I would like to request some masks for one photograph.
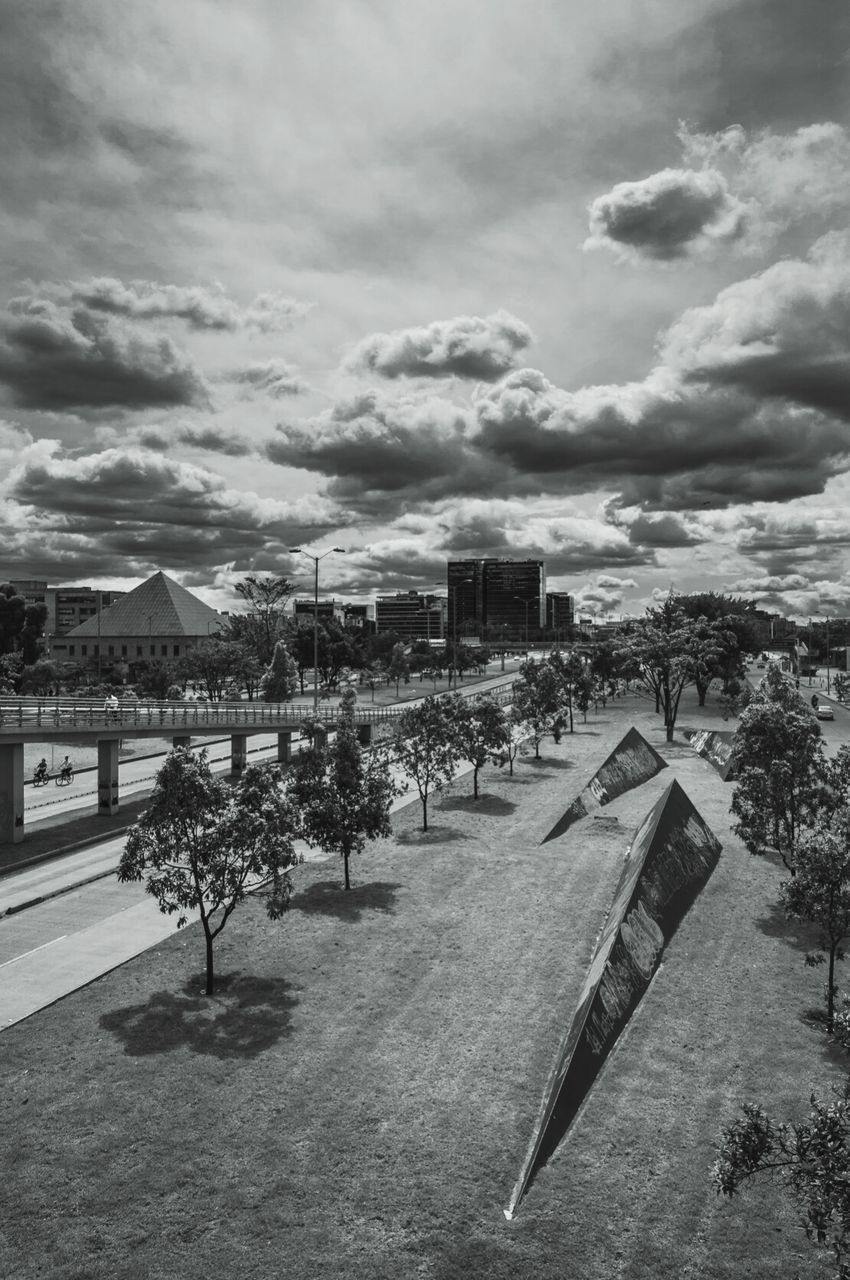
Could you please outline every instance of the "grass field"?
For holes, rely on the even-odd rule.
[[[272,924],[257,901],[240,908],[222,936],[217,968],[226,977],[212,1002],[201,997],[202,944],[194,927],[1,1035],[3,1216],[0,1222],[0,1275],[21,1279],[126,1280],[235,1277],[550,1280],[814,1277],[826,1274],[783,1199],[764,1185],[731,1206],[718,1200],[708,1178],[716,1135],[743,1099],[762,1098],[780,1115],[803,1114],[812,1088],[825,1093],[844,1071],[808,1014],[821,1001],[821,975],[802,964],[812,939],[797,934],[774,909],[781,868],[749,858],[728,830],[729,787],[682,743],[668,745],[645,701],[616,701],[556,747],[547,740],[541,762],[519,761],[514,778],[490,768],[477,805],[466,777],[438,799],[425,837],[417,804],[396,815],[393,835],[353,865],[355,890],[344,894],[337,862],[313,862],[299,869],[292,911]],[[554,1159],[538,1174],[512,1223],[502,1215],[524,1154],[557,1044],[569,1020],[633,830],[674,773],[725,846],[718,867],[668,949],[662,966]],[[633,722],[671,764],[658,777],[541,848],[539,841]],[[682,724],[711,723],[710,714],[687,706]]]

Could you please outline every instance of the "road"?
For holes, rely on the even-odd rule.
[[[176,917],[162,915],[141,884],[120,885],[114,875],[126,838],[119,836],[19,871],[0,876],[0,1030],[36,1012],[166,938],[176,930]],[[122,795],[149,788],[158,760],[150,759],[122,762]],[[253,760],[276,757],[277,735],[256,735]],[[416,791],[410,791],[397,766],[390,766],[396,783],[406,789],[392,804],[393,812],[419,799]],[[76,794],[62,795],[58,803],[69,810],[91,804],[84,781]],[[215,754],[213,769],[221,773],[230,769],[229,745],[224,754]],[[299,842],[297,847],[307,861],[326,860],[327,856]],[[504,681],[501,673],[475,686],[477,693]],[[458,767],[456,777],[471,772],[470,765]]]

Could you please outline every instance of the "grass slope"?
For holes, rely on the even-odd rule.
[[[780,870],[747,856],[728,831],[728,790],[708,764],[677,743],[667,748],[656,717],[632,700],[616,703],[535,761],[521,760],[514,778],[490,769],[477,806],[466,777],[434,805],[432,830],[422,836],[417,804],[396,815],[393,836],[354,865],[355,890],[344,894],[336,861],[299,868],[293,910],[273,924],[254,900],[239,910],[222,936],[217,967],[226,978],[212,1002],[201,997],[202,937],[190,929],[0,1037],[3,1211],[0,1227],[0,1274],[22,1280],[151,1280],[168,1277],[348,1277],[509,1280],[820,1276],[818,1259],[780,1197],[756,1185],[739,1206],[719,1202],[708,1180],[714,1136],[744,1098],[765,1098],[779,1114],[802,1114],[811,1088],[823,1091],[842,1073],[804,1012],[820,1001],[820,978],[801,963],[810,939],[792,933],[773,909]],[[537,1176],[513,1223],[501,1215],[526,1148],[557,1043],[569,1020],[633,830],[674,773],[725,845],[720,864],[667,951],[663,966],[552,1162]],[[539,842],[632,722],[663,753],[671,768],[542,848]]]

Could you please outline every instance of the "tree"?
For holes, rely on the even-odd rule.
[[[181,669],[187,678],[199,684],[210,701],[220,701],[232,691],[234,680],[239,676],[239,647],[225,640],[212,636],[201,642],[189,652],[181,664]]]
[[[403,678],[407,684],[410,673],[410,664],[406,655],[403,643],[399,642],[392,649],[387,675],[388,679],[395,681],[396,695],[399,696],[399,684]]]
[[[688,619],[672,594],[659,608],[648,610],[646,618],[637,621],[621,634],[617,658],[628,668],[636,668],[655,694],[657,710],[663,713],[667,741],[672,742],[682,692],[687,685],[701,681],[707,684],[711,677],[709,673],[719,657],[721,650],[720,623],[711,623],[704,618]]]
[[[428,800],[433,790],[439,790],[451,779],[459,757],[451,719],[446,707],[445,695],[439,698],[430,695],[416,706],[408,708],[399,716],[393,743],[394,754],[402,770],[415,784],[422,804],[423,830],[428,830]]]
[[[818,807],[824,799],[824,761],[819,724],[813,712],[775,665],[771,663],[762,683],[741,715],[733,743],[733,754],[737,778],[730,809],[737,820],[733,828],[753,855],[760,855],[772,850],[777,852],[788,869],[793,872],[796,841],[800,828],[813,821]]]
[[[361,676],[362,680],[370,690],[371,694],[371,700],[374,704],[374,698],[375,690],[383,685],[387,678],[387,674],[382,664],[378,660],[368,664],[364,669]]]
[[[525,735],[534,744],[535,758],[539,759],[539,746],[544,736],[551,734],[558,740],[566,717],[568,723],[572,723],[568,692],[571,687],[571,681],[565,682],[562,658],[558,655],[551,656],[558,661],[547,660],[540,663],[526,661],[520,665],[520,678],[513,684],[511,717],[515,724],[523,726]]]
[[[131,830],[117,872],[120,882],[146,880],[146,891],[151,894],[164,914],[179,913],[178,928],[185,926],[192,910],[199,913],[206,941],[206,994],[211,995],[214,989],[213,944],[237,906],[249,892],[263,888],[269,890],[265,905],[270,919],[279,919],[287,908],[291,894],[291,881],[286,869],[298,863],[293,844],[295,821],[291,807],[281,794],[279,769],[249,765],[233,790],[212,774],[205,750],[197,754],[182,746],[170,752],[159,772],[149,806]]]
[[[232,639],[243,644],[263,668],[267,668],[271,662],[275,647],[286,631],[285,604],[295,591],[295,586],[284,577],[268,576],[262,577],[248,576],[235,584],[235,590],[250,608],[247,614],[235,614],[230,618],[228,630]]]
[[[507,738],[503,751],[495,761],[499,767],[503,767],[506,762],[509,767],[509,775],[513,777],[513,770],[514,762],[522,752],[522,748],[526,741],[526,735],[522,726],[508,718],[507,723]]]
[[[446,701],[446,710],[452,721],[452,728],[459,758],[469,762],[473,767],[473,793],[475,800],[479,798],[478,780],[480,769],[490,760],[498,760],[507,748],[510,738],[507,718],[503,709],[491,695],[481,695],[471,700],[456,694]]]
[[[319,746],[315,737],[294,762],[288,774],[288,791],[299,811],[302,833],[309,843],[343,858],[345,891],[350,889],[349,860],[352,855],[362,853],[367,841],[391,834],[390,805],[398,790],[390,774],[386,753],[375,749],[366,754],[361,748],[356,732],[353,690],[343,694],[336,734],[329,746]]]
[[[831,1252],[836,1263],[835,1280],[848,1280],[850,1273],[850,1080],[831,1102],[822,1102],[813,1094],[810,1100],[811,1109],[808,1121],[776,1124],[758,1104],[745,1104],[740,1118],[722,1132],[718,1158],[712,1172],[717,1191],[731,1199],[748,1179],[763,1172],[779,1180],[803,1215],[803,1226],[808,1239]]]
[[[178,670],[177,664],[171,661],[160,658],[142,659],[135,662],[133,667],[137,691],[143,696],[149,696],[160,700],[168,697],[168,691],[176,681]]]
[[[795,875],[780,887],[780,900],[788,917],[813,923],[819,927],[821,950],[807,955],[806,963],[812,966],[828,962],[828,971],[826,988],[827,1032],[832,1034],[835,1022],[835,962],[844,957],[840,946],[850,931],[850,811],[843,809],[831,817],[831,822],[821,821],[813,828],[806,830],[797,842],[794,859]]]
[[[760,646],[756,637],[754,607],[752,603],[742,598],[710,591],[706,592],[674,595],[675,601],[687,617],[693,620],[705,619],[709,623],[719,623],[716,632],[718,652],[715,662],[706,669],[705,679],[702,672],[697,673],[696,683],[700,706],[704,705],[706,692],[712,678],[722,678],[725,693],[730,680],[741,678],[744,673],[744,654],[759,652]]]
[[[25,665],[35,664],[41,649],[40,638],[43,633],[47,612],[46,604],[29,603],[10,582],[0,583],[0,654],[6,654],[20,651]]]
[[[847,676],[838,671],[834,677],[834,687],[835,697],[841,702],[845,702],[850,692],[850,681]]]
[[[282,640],[277,640],[270,665],[263,675],[261,686],[263,699],[267,702],[283,702],[293,697],[297,684],[297,671],[295,663]]]

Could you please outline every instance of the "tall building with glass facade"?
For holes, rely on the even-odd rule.
[[[447,568],[448,594],[448,636],[454,638],[456,625],[458,638],[484,637],[496,640],[501,632],[523,635],[537,632],[546,623],[545,563],[539,560],[519,560],[488,558],[449,561]]]

